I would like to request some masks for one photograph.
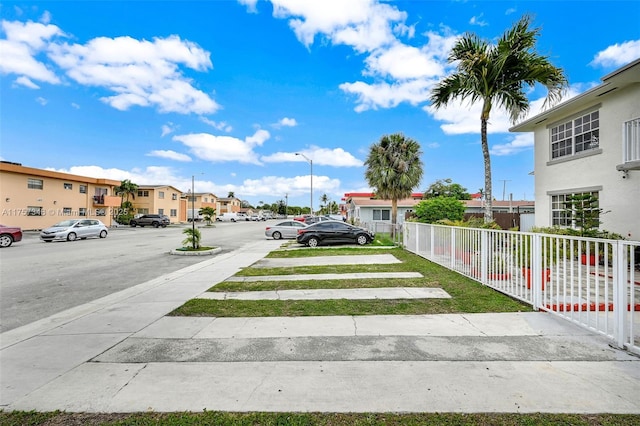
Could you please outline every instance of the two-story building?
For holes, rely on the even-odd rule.
[[[22,166],[22,164],[3,161],[0,164],[0,201],[2,206],[0,223],[13,226],[18,226],[25,230],[43,229],[63,220],[74,218],[92,218],[101,220],[106,226],[111,226],[121,204],[121,197],[116,195],[114,189],[122,183],[116,180],[93,178]]]
[[[640,58],[627,65],[603,77],[601,84],[511,128],[511,132],[534,132],[534,144],[535,207],[535,225],[539,227],[558,226],[569,227],[575,225],[564,207],[568,197],[575,194],[593,194],[599,199],[599,207],[605,212],[600,217],[601,229],[620,234],[629,239],[640,240],[640,154]]]
[[[221,215],[224,213],[236,213],[240,212],[241,206],[241,200],[234,197],[228,198],[219,198],[217,202],[217,215]]]
[[[171,223],[179,222],[184,220],[181,216],[181,211],[183,216],[185,215],[185,204],[182,198],[182,191],[170,185],[152,185],[154,186],[139,185],[135,199],[131,200],[137,214],[159,214],[169,216]]]
[[[186,214],[183,220],[191,221],[192,217],[196,217],[196,220],[200,220],[203,218],[199,214],[200,209],[208,207],[212,208],[216,210],[216,216],[218,213],[218,200],[217,196],[211,193],[194,193],[193,195],[190,193],[184,193],[182,196],[185,201]]]

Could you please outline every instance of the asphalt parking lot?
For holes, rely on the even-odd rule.
[[[201,256],[176,256],[168,254],[171,250],[182,246],[183,230],[192,225],[172,225],[166,228],[138,227],[122,227],[110,229],[106,239],[90,239],[71,242],[57,242],[45,243],[39,240],[39,232],[26,231],[22,241],[0,251],[0,332],[4,332],[138,284],[204,260]],[[198,226],[202,233],[202,245],[220,247],[224,251],[234,250],[249,242],[264,238],[264,228],[269,222],[218,222],[211,228]]]

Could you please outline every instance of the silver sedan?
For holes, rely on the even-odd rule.
[[[274,225],[267,226],[265,232],[265,236],[269,238],[277,239],[286,238],[296,238],[298,230],[302,229],[308,226],[302,222],[297,221],[293,220],[287,220]]]
[[[85,239],[91,237],[107,238],[108,229],[101,221],[93,219],[73,219],[71,220],[65,220],[41,231],[40,235],[40,239],[46,242],[56,241],[73,241],[77,239]]]

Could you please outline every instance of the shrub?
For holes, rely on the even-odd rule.
[[[422,201],[416,205],[414,210],[418,221],[425,223],[433,223],[445,219],[454,221],[463,219],[464,215],[465,207],[464,203],[451,197],[438,197]]]

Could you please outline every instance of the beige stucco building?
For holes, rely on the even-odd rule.
[[[192,196],[189,192],[183,195],[183,199],[186,201],[185,206],[186,212],[184,220],[191,220],[192,216],[195,216],[197,221],[203,218],[199,214],[200,209],[208,207],[216,209],[216,216],[218,213],[218,199],[213,193],[196,193]]]
[[[168,216],[172,224],[186,220],[184,199],[182,201],[182,192],[178,189],[172,186],[166,185],[155,185],[151,186],[139,185],[135,199],[130,200],[138,214],[159,214]]]
[[[27,167],[17,163],[0,162],[0,202],[2,208],[0,222],[5,225],[18,226],[25,230],[34,230],[46,228],[64,219],[79,218],[90,218],[99,219],[108,226],[113,225],[113,218],[121,204],[121,198],[115,195],[114,188],[122,183],[116,180],[85,177],[64,173]]]

